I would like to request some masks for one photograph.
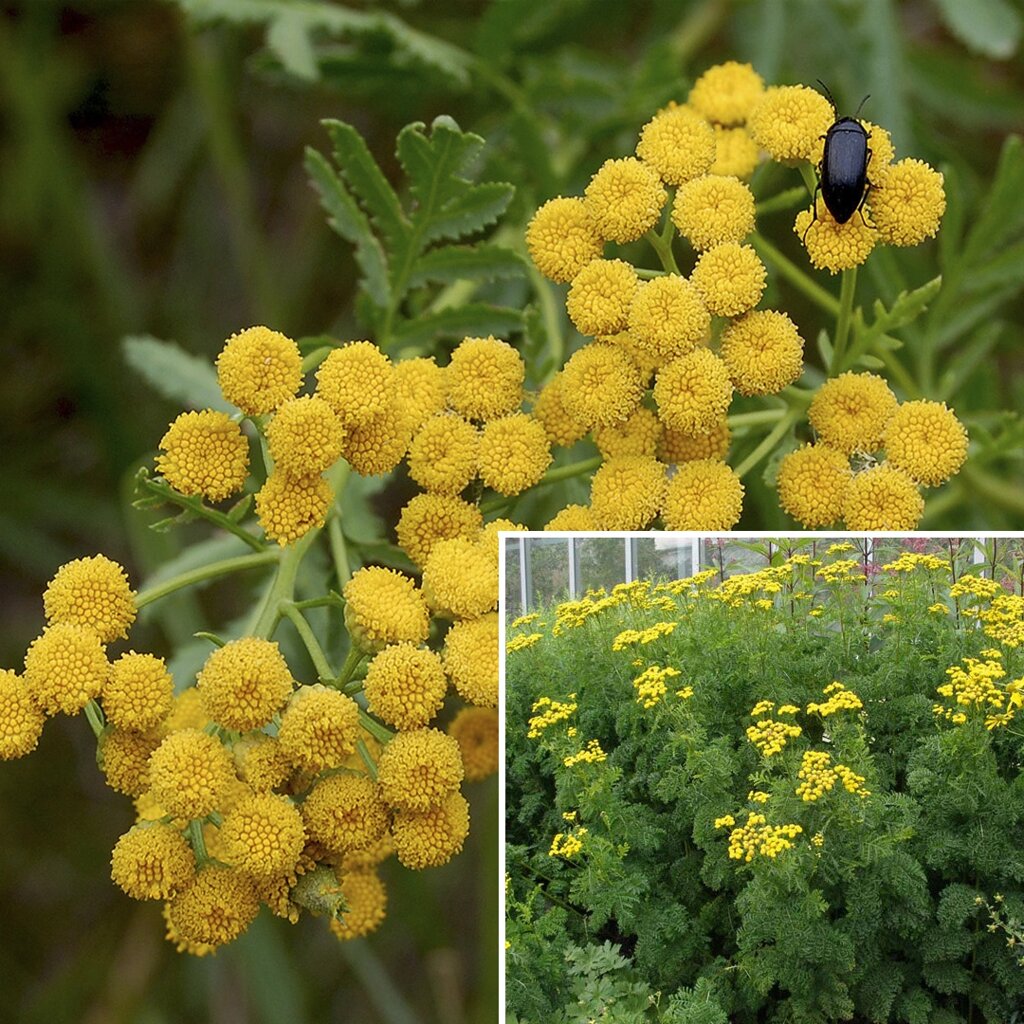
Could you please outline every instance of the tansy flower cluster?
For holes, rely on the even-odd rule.
[[[1004,684],[999,683],[1007,674],[997,651],[982,652],[984,659],[965,657],[961,663],[945,670],[950,681],[937,687],[937,693],[953,703],[952,707],[939,703],[933,705],[933,713],[957,725],[967,723],[971,710],[983,717],[985,728],[989,730],[1007,726],[1024,705],[1024,679],[1017,679]]]
[[[626,630],[618,634],[614,639],[612,645],[612,651],[619,651],[631,646],[648,644],[663,636],[669,636],[677,626],[679,622],[658,622],[643,630]]]
[[[549,853],[550,857],[559,857],[569,860],[579,854],[583,850],[584,844],[583,839],[589,833],[586,827],[580,826],[567,833],[558,833],[553,837]]]
[[[671,667],[660,667],[653,665],[647,668],[633,680],[633,686],[636,692],[636,700],[646,710],[658,704],[667,693],[666,680],[681,675],[680,671]],[[685,689],[690,690],[686,696],[691,696],[693,691],[689,688],[685,688],[676,692],[682,697]]]
[[[855,693],[849,690],[840,681],[835,681],[823,689],[823,693],[828,699],[822,702],[812,702],[807,705],[806,712],[824,718],[844,710],[859,710],[863,708],[863,703]]]
[[[729,835],[728,855],[730,859],[742,860],[748,863],[758,855],[774,859],[785,851],[793,848],[793,840],[804,831],[799,824],[769,825],[764,814],[751,812],[748,816],[746,823],[733,828]],[[715,820],[715,828],[732,827],[735,823],[730,814]]]
[[[865,799],[871,792],[864,788],[865,778],[854,772],[845,765],[838,763],[833,764],[831,755],[826,752],[808,751],[803,754],[798,776],[801,781],[796,790],[796,794],[805,802],[815,802],[826,793],[830,792],[837,783],[841,781],[846,791]]]

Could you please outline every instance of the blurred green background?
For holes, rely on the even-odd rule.
[[[0,484],[1,663],[16,667],[42,624],[41,589],[60,562],[100,550],[124,562],[136,583],[182,541],[148,534],[127,504],[129,479],[179,409],[150,393],[121,359],[121,337],[149,333],[211,358],[230,332],[261,321],[292,335],[360,336],[352,301],[357,275],[348,247],[330,231],[301,165],[304,146],[325,147],[322,117],[354,123],[395,180],[394,139],[402,125],[446,113],[489,140],[482,176],[517,184],[503,240],[516,245],[536,204],[560,192],[577,194],[603,159],[629,152],[639,126],[709,65],[725,59],[750,60],[769,83],[827,81],[844,110],[872,93],[866,115],[891,130],[899,153],[917,155],[954,173],[967,222],[984,198],[1006,135],[1024,127],[1021,0],[558,0],[431,0],[352,4],[290,0],[113,0],[73,3],[26,0],[5,4],[0,33],[0,360]],[[296,928],[265,919],[241,942],[206,962],[178,958],[162,941],[158,910],[129,903],[107,880],[109,847],[132,819],[129,805],[101,786],[83,721],[51,722],[35,756],[0,768],[0,888],[2,1019],[22,1021],[332,1020],[473,1022],[494,1019],[497,853],[479,840],[495,830],[495,787],[475,787],[473,840],[463,857],[424,880],[391,870],[394,914],[377,937],[344,953],[311,921]],[[1024,402],[1021,348],[1022,218],[1010,224],[1003,272],[982,296],[990,338],[964,373],[962,400],[969,409],[1019,408]],[[166,654],[201,622],[235,615],[245,595],[228,593],[153,620],[141,631],[148,648]],[[941,525],[990,527],[1024,522],[1021,507],[961,497],[947,505]],[[1010,487],[1021,483],[1019,426],[982,418],[1003,444],[996,465]],[[916,286],[935,274],[935,244],[900,255],[899,271]],[[790,290],[782,293],[795,319],[815,317]],[[879,294],[893,287],[881,262],[871,276]],[[780,223],[773,236],[795,254],[793,233]],[[396,982],[400,999],[373,972],[382,964]],[[380,501],[391,523],[403,492]],[[552,369],[540,351],[530,382]],[[522,281],[505,301],[533,300]]]

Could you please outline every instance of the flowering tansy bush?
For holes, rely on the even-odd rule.
[[[1006,1021],[1024,1000],[1024,972],[1017,944],[1024,901],[1024,865],[1018,837],[1024,824],[1024,665],[1022,596],[952,560],[907,549],[882,565],[862,563],[847,543],[772,554],[766,568],[724,578],[714,569],[684,580],[641,580],[533,613],[508,628],[508,787],[506,961],[509,1007],[514,1020],[581,1021],[612,999],[611,988],[572,1000],[573,961],[582,951],[612,948],[621,958],[608,981],[640,995],[630,1020],[720,1024],[796,1021]],[[988,903],[990,923],[977,914]]]

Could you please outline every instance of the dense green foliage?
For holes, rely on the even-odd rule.
[[[985,901],[1018,921],[1024,916],[1024,757],[1020,716],[986,729],[987,710],[938,695],[950,668],[968,656],[1006,667],[998,682],[1006,708],[1019,706],[1020,635],[992,638],[991,586],[952,582],[948,562],[883,570],[866,583],[859,563],[840,550],[817,559],[775,553],[774,568],[719,581],[712,570],[694,585],[638,583],[552,608],[509,631],[510,641],[537,633],[539,638],[508,654],[508,845],[507,964],[510,1019],[521,1021],[668,1021],[674,1024],[815,1024],[843,1020],[945,1024],[966,1021],[1006,1022],[1024,1005],[1024,961],[1011,933],[990,920]],[[863,797],[841,784],[810,801],[796,795],[803,755],[820,750],[862,778]],[[773,855],[754,845],[751,860],[730,856],[732,815],[739,830],[748,814],[765,814],[769,826],[798,825],[803,829]],[[764,757],[745,731],[767,714],[803,729],[777,753]],[[644,701],[632,681],[649,665],[678,669],[662,696]],[[836,679],[857,699],[832,711],[809,708]],[[553,836],[578,835],[580,848],[551,856]],[[606,759],[565,764],[595,739]],[[568,707],[545,726],[545,697]],[[677,623],[657,637],[654,623]]]

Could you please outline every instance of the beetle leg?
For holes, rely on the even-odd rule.
[[[863,226],[871,228],[874,225],[869,225],[863,213],[863,208],[870,192],[874,186],[868,181],[859,204],[856,211],[860,214]]]
[[[817,198],[821,188],[820,181],[816,187],[813,198],[813,213],[812,220],[808,225],[803,234],[802,239],[802,244],[806,245],[806,238],[807,234],[817,219]]]

